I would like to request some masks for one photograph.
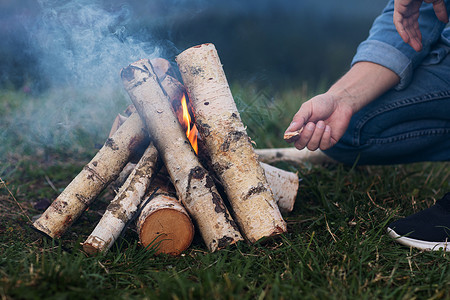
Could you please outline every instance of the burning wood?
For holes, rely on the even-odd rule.
[[[252,242],[256,242],[262,238],[286,232],[286,225],[274,200],[266,179],[240,117],[227,82],[223,69],[214,45],[210,44],[203,44],[184,51],[176,59],[182,78],[195,111],[195,120],[200,134],[206,146],[214,171],[220,179],[233,209],[237,223],[247,239]]]
[[[120,129],[116,131],[112,136],[108,138],[104,145],[95,156],[72,181],[45,212],[32,224],[36,229],[48,235],[53,238],[59,238],[94,200],[107,185],[116,178],[122,170],[125,164],[137,153],[139,148],[145,147],[149,142],[148,135],[144,124],[136,112],[130,115],[124,123],[120,126],[120,120],[116,122]],[[171,76],[165,75],[162,83],[170,97],[178,97],[182,94],[184,89],[181,84],[172,78]],[[130,107],[128,113],[134,110]],[[160,59],[157,63],[161,63]],[[176,98],[169,98],[172,100]],[[113,128],[112,131],[117,130]]]
[[[140,159],[137,165],[130,162],[126,165],[114,183],[115,186],[122,187],[107,209],[99,223],[83,245],[83,249],[90,254],[107,251],[121,233],[126,223],[133,218],[148,186],[155,174],[156,163],[158,156],[156,148],[151,145]],[[179,214],[185,225],[191,218],[186,219],[184,208],[179,204],[174,204],[177,199],[172,196],[168,195],[168,190],[163,196],[159,190],[154,200],[146,206],[141,213],[138,224],[145,224],[144,229],[140,231],[141,241],[145,246],[156,237],[157,232],[165,237],[158,248],[157,253],[170,253],[175,254],[191,244],[186,242],[193,233],[192,229],[187,228],[183,235],[182,227],[178,226],[175,229],[167,224],[163,227],[169,232],[164,232],[160,226],[154,230],[155,219],[162,225],[160,217],[168,214],[172,218]],[[158,78],[164,78],[162,85],[169,96],[173,104],[184,95],[184,87],[174,78],[166,74],[159,74]],[[110,135],[114,134],[127,117],[118,115],[111,128]],[[136,110],[134,106],[130,105],[125,113],[128,115]],[[179,240],[178,242],[168,242],[169,237]],[[157,64],[166,60],[158,59]],[[176,236],[170,233],[177,232]],[[164,186],[159,183],[159,187]],[[165,66],[169,63],[161,65]]]
[[[288,213],[292,211],[297,195],[299,184],[298,174],[286,171],[259,161],[264,170],[268,184],[273,193],[274,199],[282,213]],[[121,186],[136,165],[137,164],[129,163],[120,174],[118,179],[114,182],[116,186]],[[256,153],[267,151],[272,149],[255,149]],[[122,177],[122,181],[119,181],[120,177]]]
[[[195,221],[208,248],[213,251],[239,241],[242,237],[214,185],[213,180],[199,162],[177,119],[169,102],[168,96],[161,87],[149,60],[141,60],[123,69],[121,74],[124,85],[141,117],[145,122],[148,131],[152,137],[169,173],[178,195],[183,204]]]
[[[197,135],[198,133],[196,125],[192,122],[191,114],[193,114],[189,112],[186,96],[184,93],[180,101],[181,105],[181,109],[179,110],[182,112],[178,114],[178,119],[181,125],[182,123],[186,129],[186,135],[192,146],[196,154],[198,154],[198,146]]]
[[[214,184],[214,180],[198,160],[197,125],[201,129],[202,141],[201,157],[206,157],[222,184],[232,205],[235,217],[246,237],[251,242],[286,231],[286,225],[280,214],[291,211],[297,194],[298,184],[298,175],[259,162],[240,118],[213,45],[202,45],[183,52],[177,59],[189,92],[193,106],[187,100],[185,87],[171,75],[175,74],[168,61],[161,59],[139,61],[122,70],[121,74],[124,85],[134,105],[130,106],[125,116],[118,115],[112,127],[109,138],[102,149],[33,225],[38,229],[52,237],[59,237],[106,186],[120,174],[121,179],[115,182],[121,187],[94,230],[83,245],[84,250],[90,254],[108,250],[123,230],[124,226],[140,212],[136,226],[143,246],[156,245],[156,252],[178,255],[190,245],[194,234],[193,218],[209,250],[213,251],[242,240],[242,236]],[[162,158],[178,197],[168,187],[170,180],[154,182],[149,186],[156,176],[158,156]],[[158,188],[145,207],[142,201]],[[137,148],[147,147],[143,155]],[[154,144],[148,147],[150,135]],[[131,162],[140,158],[138,165]],[[194,69],[200,72],[187,72]]]

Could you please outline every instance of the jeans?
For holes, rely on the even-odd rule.
[[[437,64],[425,59],[422,64],[415,69],[411,83],[403,90],[392,89],[362,109],[353,116],[346,132],[339,142],[333,147],[324,152],[334,159],[347,164],[391,164],[408,163],[424,161],[450,161],[450,55],[447,55]]]

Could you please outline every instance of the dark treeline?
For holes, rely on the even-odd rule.
[[[192,1],[171,0],[133,1],[105,1],[94,1],[107,12],[114,13],[120,10],[120,15],[114,25],[110,25],[108,33],[120,40],[130,36],[158,49],[161,56],[171,59],[184,49],[200,43],[211,42],[216,45],[230,81],[257,81],[270,82],[277,85],[305,81],[315,85],[320,81],[333,81],[347,69],[358,43],[365,39],[373,19],[381,10],[385,4],[384,0],[375,1],[371,0],[319,1],[308,0],[300,1],[283,0],[215,1],[198,0]],[[49,75],[41,70],[41,58],[43,54],[35,48],[32,33],[37,24],[42,24],[42,6],[47,9],[47,14],[52,13],[51,7],[62,3],[81,2],[73,0],[57,1],[53,0],[41,1],[24,0],[20,1],[6,0],[0,2],[0,81],[2,87],[22,88],[25,84],[44,87]],[[117,65],[118,70],[123,66]]]

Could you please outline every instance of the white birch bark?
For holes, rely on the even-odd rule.
[[[299,180],[297,174],[292,172],[286,171],[264,163],[260,163],[264,170],[266,178],[270,188],[273,192],[274,198],[279,208],[281,213],[288,213],[292,211],[294,206],[298,191],[299,184]]]
[[[118,193],[108,206],[101,219],[91,234],[83,244],[83,250],[89,254],[95,254],[99,252],[104,252],[110,249],[123,230],[128,221],[132,218],[137,211],[153,177],[159,168],[157,163],[158,159],[158,153],[153,144],[150,144],[137,164],[130,174]]]
[[[233,209],[235,218],[244,236],[251,242],[256,242],[262,238],[279,234],[287,230],[286,225],[275,202],[262,168],[259,163],[245,128],[241,120],[224,73],[221,63],[214,45],[210,44],[204,44],[187,49],[176,58],[182,78],[195,112],[195,123],[209,154],[213,169],[221,181]]]
[[[206,170],[202,167],[173,111],[167,95],[162,88],[148,60],[141,60],[123,69],[121,74],[124,85],[155,143],[175,187],[179,198],[195,222],[209,250],[213,251],[226,246],[242,239],[240,232],[217,191],[212,179]]]
[[[286,162],[301,166],[307,163],[315,164],[336,163],[336,161],[329,157],[320,150],[312,151],[305,149],[299,150],[294,147],[287,148],[283,148],[261,149],[255,149],[255,151],[258,156],[260,161],[267,163]]]
[[[128,162],[119,174],[117,178],[111,183],[111,187],[116,191],[118,192],[119,191],[121,186],[123,185],[131,173],[135,168],[137,164],[138,163],[134,163]]]
[[[138,151],[136,150],[149,144],[148,135],[144,124],[139,116],[135,111],[133,107],[128,107],[126,114],[131,113],[126,121],[122,118],[116,118],[110,133],[110,135],[105,144],[96,155],[72,181],[43,214],[40,218],[32,224],[35,228],[53,238],[59,238],[72,224],[110,182],[116,178],[126,164]],[[160,76],[164,77],[162,85],[172,101],[179,99],[184,91],[184,87],[174,78],[160,71]],[[161,60],[156,60],[159,70],[168,70],[172,73],[169,64]]]
[[[35,228],[53,238],[59,238],[94,200],[109,183],[116,178],[133,153],[135,152],[137,148],[148,142],[148,136],[138,114],[135,113],[128,118],[112,137],[107,139],[104,145],[93,158],[54,201],[42,215],[32,224]]]

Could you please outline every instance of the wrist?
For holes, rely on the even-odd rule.
[[[327,93],[328,94],[335,99],[336,103],[341,103],[351,108],[353,114],[369,103],[377,98],[397,84],[400,80],[397,74],[383,66],[369,62],[358,62],[340,79],[335,84],[331,86]]]
[[[327,93],[333,100],[336,106],[337,105],[341,105],[348,107],[349,111],[350,109],[353,115],[355,113],[362,107],[361,104],[361,99],[357,97],[357,96],[351,88],[350,89],[346,87],[338,85],[333,85],[327,92]]]

